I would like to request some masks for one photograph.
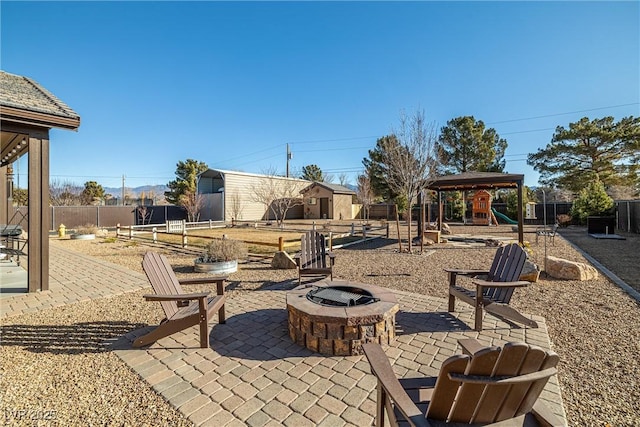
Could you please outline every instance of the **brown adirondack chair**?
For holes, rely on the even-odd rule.
[[[294,258],[298,267],[299,279],[300,284],[302,275],[321,275],[328,276],[332,279],[332,271],[335,260],[335,255],[327,250],[324,235],[313,230],[305,233],[301,237],[301,249],[300,253],[296,254]]]
[[[377,397],[376,426],[384,427],[385,410],[392,427],[401,425],[424,426],[449,424],[462,425],[521,426],[560,426],[565,424],[544,405],[536,401],[550,377],[555,374],[559,358],[557,354],[523,343],[508,343],[502,347],[482,347],[478,341],[471,339],[458,340],[466,355],[453,355],[444,361],[437,377],[397,379],[390,363],[381,346],[376,343],[368,343],[361,346],[371,366],[372,373],[377,377]]]
[[[136,339],[133,344],[134,347],[145,346],[165,337],[195,325],[199,325],[200,331],[200,347],[209,348],[209,340],[208,321],[217,310],[219,323],[225,323],[225,311],[224,306],[226,299],[224,291],[224,285],[227,277],[218,277],[178,280],[171,266],[165,256],[152,252],[147,252],[142,261],[143,268],[155,292],[155,295],[143,295],[147,301],[159,301],[167,317],[156,328],[149,333]],[[181,285],[198,284],[204,284],[208,283],[217,283],[217,295],[209,298],[210,292],[184,293]]]
[[[515,243],[498,248],[492,264],[490,270],[473,270],[445,269],[449,274],[449,300],[448,311],[452,313],[455,309],[455,297],[475,307],[475,330],[482,331],[483,310],[501,317],[521,323],[527,326],[537,328],[537,323],[521,314],[509,304],[515,288],[529,286],[529,281],[518,281],[527,257],[524,249],[517,244]],[[472,282],[476,287],[475,291],[458,286],[456,282],[459,275],[473,278]]]

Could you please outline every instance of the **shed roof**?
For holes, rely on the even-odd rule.
[[[428,188],[432,190],[442,191],[465,190],[494,189],[495,188],[516,188],[524,182],[524,174],[512,174],[492,172],[466,172],[461,174],[442,176],[437,178],[429,184]]]
[[[38,125],[50,128],[54,127],[75,130],[80,126],[80,116],[73,110],[58,98],[35,81],[29,78],[13,74],[0,70],[0,106],[2,110],[2,120]]]
[[[275,176],[263,174],[250,173],[237,171],[228,170],[220,169],[209,169],[205,171],[198,175],[199,177],[212,178],[223,178],[223,175],[234,175],[254,177],[261,178],[273,178],[287,180],[302,182],[308,183],[309,181],[296,178],[280,176]]]
[[[325,188],[335,194],[343,194],[354,195],[355,193],[354,191],[342,185],[323,182],[313,182],[312,184],[302,190],[301,189],[301,193],[305,193],[316,187],[316,186]]]

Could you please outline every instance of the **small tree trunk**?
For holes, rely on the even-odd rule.
[[[396,217],[397,232],[398,236],[399,252],[402,252],[402,245],[400,231],[399,217],[397,205],[394,205]]]

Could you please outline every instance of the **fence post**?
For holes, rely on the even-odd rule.
[[[389,223],[387,223],[386,226],[386,238],[388,239],[390,236],[390,230]]]
[[[153,243],[157,243],[157,228],[155,227],[152,228],[153,236]]]
[[[187,247],[187,231],[186,226],[185,228],[183,223],[182,245],[184,249],[185,248]]]
[[[166,228],[165,230],[168,234],[169,230],[169,223],[168,218],[167,220],[165,216],[165,228]]]
[[[332,234],[333,234],[330,230],[329,235],[329,250],[332,251],[333,249],[333,238]]]
[[[362,225],[362,235],[363,240],[366,239],[366,225]]]
[[[214,228],[212,226],[212,221],[213,220],[209,219],[209,229],[210,229]]]
[[[282,236],[281,235],[278,239],[278,251],[280,252],[284,251],[284,241]]]
[[[130,225],[129,228],[129,239],[131,240],[133,236],[133,228],[131,227],[134,227]]]
[[[315,231],[316,231],[316,223],[314,220],[312,223],[312,230]]]
[[[117,223],[116,226],[116,238],[119,237],[120,231],[120,223]]]
[[[182,221],[182,226],[183,230],[186,230],[186,221],[184,218]]]
[[[100,228],[100,206],[96,206],[96,226]]]
[[[352,223],[351,226],[350,236],[354,236],[355,234],[355,223]]]

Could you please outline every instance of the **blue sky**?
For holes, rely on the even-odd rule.
[[[165,184],[175,177],[176,162],[192,158],[207,163],[209,167],[260,173],[272,168],[285,172],[287,142],[292,152],[291,171],[312,163],[334,176],[347,172],[353,184],[368,150],[397,124],[401,110],[411,113],[420,108],[439,129],[454,117],[471,114],[497,130],[508,142],[506,171],[525,174],[526,185],[537,185],[538,175],[525,162],[526,154],[548,145],[556,126],[591,117],[640,115],[640,2],[301,2],[1,2],[1,69],[35,79],[81,115],[79,132],[51,131],[51,178],[80,184],[93,179],[104,186],[119,187],[125,174],[127,186]]]

